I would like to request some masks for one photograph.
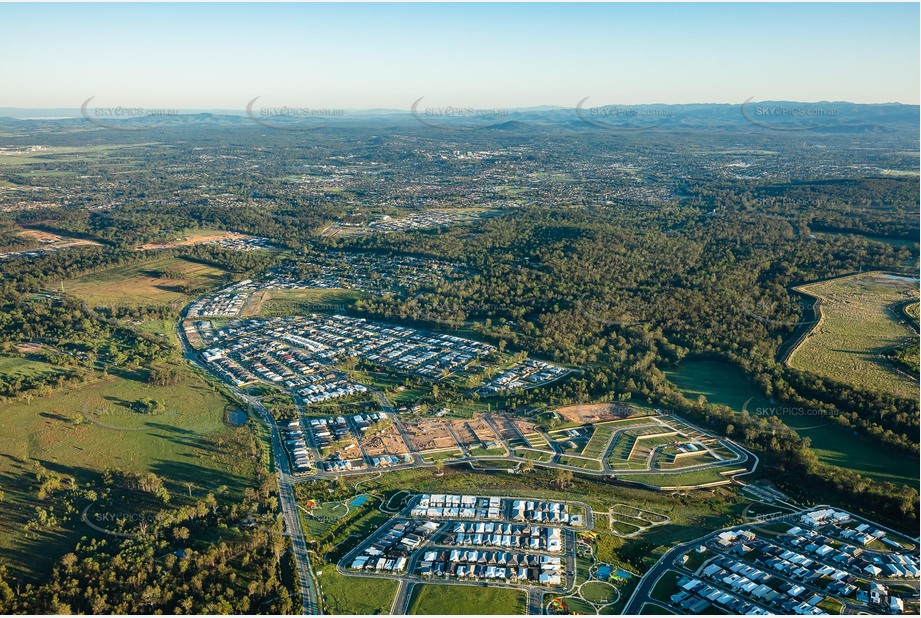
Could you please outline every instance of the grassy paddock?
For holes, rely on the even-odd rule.
[[[388,614],[398,587],[398,582],[392,580],[341,575],[332,564],[317,565],[317,577],[326,611],[331,614],[346,615],[379,615]]]
[[[880,273],[866,273],[858,276],[841,278],[800,286],[797,290],[821,300],[821,321],[792,353],[788,362],[792,367],[821,375],[862,388],[914,399],[918,392],[918,381],[894,369],[890,362],[882,357],[887,351],[909,339],[917,340],[912,331],[900,321],[893,307],[901,303],[919,298],[917,280],[893,277]]]
[[[422,584],[414,587],[408,613],[415,615],[459,615],[524,614],[527,606],[526,594],[520,590],[481,586]]]
[[[35,399],[0,404],[0,412],[7,426],[17,428],[0,436],[0,474],[5,495],[0,517],[0,560],[15,566],[15,575],[36,578],[80,537],[94,532],[79,522],[23,533],[23,527],[43,501],[38,499],[35,473],[41,469],[75,477],[80,484],[97,485],[104,469],[113,468],[139,473],[153,472],[162,478],[172,494],[201,494],[226,484],[237,496],[253,477],[254,461],[236,456],[234,446],[247,428],[232,429],[223,424],[223,411],[229,402],[191,371],[183,371],[182,383],[167,387],[152,387],[143,382],[144,375],[111,376],[89,385]],[[132,404],[146,397],[162,402],[163,412],[148,415],[135,411]]]
[[[230,275],[221,269],[176,257],[156,255],[153,259],[90,273],[71,280],[65,281],[63,285],[65,292],[78,296],[92,306],[115,304],[140,305],[177,303],[181,305],[193,300],[199,294],[184,292],[185,287],[204,290],[218,287],[230,281]],[[162,277],[166,273],[174,273],[175,277]]]

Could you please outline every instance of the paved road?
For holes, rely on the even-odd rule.
[[[565,551],[561,556],[564,560],[567,588],[543,588],[539,586],[526,586],[481,582],[476,583],[460,580],[438,580],[439,585],[478,586],[500,587],[525,591],[528,596],[528,615],[543,615],[542,602],[545,594],[564,594],[572,588],[576,579],[568,573],[576,574],[576,547],[578,530],[592,528],[594,524],[593,514],[590,507],[583,502],[567,501],[573,505],[580,505],[585,511],[585,527],[577,529],[563,528],[565,537]],[[450,546],[427,540],[424,544],[415,550],[409,558],[405,572],[400,575],[366,572],[357,575],[361,577],[395,580],[399,582],[399,587],[390,610],[392,615],[405,615],[408,611],[412,595],[412,586],[417,583],[424,583],[416,573],[418,564],[428,550],[457,549],[457,546]],[[356,575],[346,567],[371,543],[399,520],[407,518],[416,501],[410,501],[379,529],[362,541],[344,556],[340,560],[336,566],[337,571],[344,575]],[[438,538],[446,529],[448,522],[453,520],[440,520],[441,527],[432,535],[432,539]],[[495,523],[521,523],[502,518]],[[544,555],[561,555],[542,551],[528,553]],[[513,496],[499,496],[506,499],[513,499]],[[499,549],[482,547],[487,550]]]
[[[497,431],[491,418],[487,418],[487,423],[496,431],[501,443],[507,451],[507,455],[481,456],[471,455],[452,426],[446,427],[462,452],[461,456],[445,460],[445,464],[455,465],[474,462],[481,459],[496,460],[506,460],[523,464],[528,462],[539,467],[567,470],[582,475],[604,477],[630,482],[630,475],[656,473],[666,478],[670,475],[678,475],[701,469],[710,468],[719,469],[727,467],[735,468],[750,465],[750,469],[725,477],[726,484],[740,477],[752,474],[758,468],[759,460],[757,456],[729,439],[720,439],[724,446],[737,455],[737,459],[692,465],[675,470],[662,470],[652,468],[648,463],[645,469],[615,470],[611,468],[608,460],[616,435],[628,428],[614,432],[605,448],[605,455],[602,459],[602,469],[595,470],[559,463],[559,457],[563,452],[560,446],[546,433],[541,433],[550,444],[551,450],[536,449],[553,455],[551,462],[542,462],[514,455],[514,451]],[[393,414],[394,424],[407,446],[412,458],[411,463],[403,463],[379,469],[384,470],[396,470],[417,467],[431,467],[413,447],[410,437],[399,416],[394,413],[393,409],[382,392],[376,390],[373,394],[385,412]],[[318,470],[310,475],[299,475],[295,482],[318,479],[333,479],[339,476],[351,476],[367,474],[373,468],[363,468],[352,470],[329,472]],[[680,421],[699,431],[704,432],[704,430],[679,417]]]
[[[410,601],[412,597],[412,591],[414,583],[405,579],[399,579],[399,586],[390,611],[390,615],[408,615]]]
[[[268,410],[257,399],[243,393],[234,387],[221,380],[224,385],[241,401],[246,403],[251,411],[255,411],[260,416],[260,420],[270,428],[273,456],[275,460],[279,492],[279,498],[286,534],[291,540],[292,550],[296,564],[302,603],[302,614],[322,614],[314,579],[306,542],[297,508],[293,485],[294,479],[291,472],[290,463],[277,426]],[[180,323],[176,326],[183,354],[187,361],[212,375],[207,366],[200,362],[186,339]]]
[[[543,615],[544,611],[543,604],[543,600],[545,591],[538,588],[530,587],[527,592],[528,601],[527,602],[527,615]]]
[[[692,572],[683,566],[675,563],[676,559],[683,553],[699,545],[706,545],[725,529],[720,529],[694,540],[677,545],[668,550],[656,564],[646,573],[638,584],[623,610],[624,615],[630,614],[637,615],[645,602],[660,605],[650,595],[660,577],[669,570],[690,575]],[[771,569],[766,569],[772,576],[785,581],[798,584],[818,593],[826,593],[811,584],[792,579]],[[865,613],[866,606],[854,604],[845,600],[844,605],[846,613]],[[732,594],[738,593],[718,582],[707,580],[708,585]],[[732,530],[745,530],[758,528],[758,522],[728,528]],[[798,511],[776,519],[778,521],[789,519],[793,520],[803,512]],[[748,601],[760,606],[760,605],[749,597]],[[772,611],[767,607],[761,606],[765,610]]]
[[[638,615],[643,604],[647,602],[655,602],[651,597],[651,593],[656,583],[665,572],[675,567],[674,563],[678,556],[715,535],[717,531],[704,537],[675,546],[666,552],[660,559],[641,579],[624,608],[622,615]]]

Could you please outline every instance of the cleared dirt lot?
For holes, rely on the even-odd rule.
[[[628,407],[613,403],[574,405],[561,408],[554,410],[568,421],[579,424],[594,423],[618,419],[628,416],[633,412]]]
[[[216,240],[227,239],[238,239],[249,238],[249,236],[243,234],[232,232],[212,232],[214,233],[192,234],[181,240],[167,242],[147,243],[140,245],[135,249],[141,251],[165,249],[202,244]]]
[[[403,423],[414,449],[421,452],[451,448],[456,448],[457,445],[449,430],[448,421],[439,419],[417,419],[413,421],[404,420]]]
[[[519,433],[516,429],[516,423],[512,420],[504,416],[492,416],[491,419],[494,425],[498,428],[501,438],[507,441],[515,440],[521,437]]]
[[[527,420],[521,419],[515,419],[512,421],[518,429],[525,435],[536,433],[538,431],[536,423]]]
[[[383,455],[401,455],[408,452],[407,447],[395,428],[392,424],[391,427],[374,435],[362,441],[366,454],[371,457]]]
[[[455,432],[468,448],[472,448],[482,446],[489,442],[498,442],[499,440],[495,433],[481,416],[476,416],[471,419],[457,420],[451,421]]]
[[[22,237],[42,243],[42,248],[54,248],[59,249],[77,246],[99,246],[98,242],[76,238],[64,237],[53,233],[35,229],[23,229],[17,233]]]

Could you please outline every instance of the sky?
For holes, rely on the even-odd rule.
[[[918,3],[712,4],[0,4],[0,107],[41,108],[76,108],[92,96],[94,106],[140,106],[171,109],[242,109],[257,96],[261,105],[333,110],[386,108],[406,110],[423,95],[426,105],[502,109],[547,105],[571,107],[589,96],[589,105],[659,103],[740,103],[746,100],[834,101],[919,103],[919,7]]]

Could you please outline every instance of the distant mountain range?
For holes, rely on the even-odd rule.
[[[295,130],[386,122],[391,123],[414,122],[434,128],[454,130],[488,129],[509,132],[523,132],[553,128],[576,130],[594,129],[618,132],[700,130],[742,130],[753,127],[783,131],[810,131],[826,133],[865,133],[919,130],[919,106],[893,103],[879,104],[859,104],[843,102],[808,103],[785,101],[748,102],[744,104],[616,105],[592,106],[587,99],[577,106],[568,108],[548,106],[480,112],[476,109],[427,107],[411,111],[387,109],[359,110],[342,110],[327,116],[295,111],[293,115],[282,115],[276,110],[176,110],[164,115],[142,115],[134,111],[135,117],[94,115],[94,107],[85,113],[79,108],[38,109],[0,108],[0,116],[6,123],[32,121],[94,124],[102,128],[137,129],[194,124],[209,124],[217,126],[241,126],[256,124],[268,128]]]

